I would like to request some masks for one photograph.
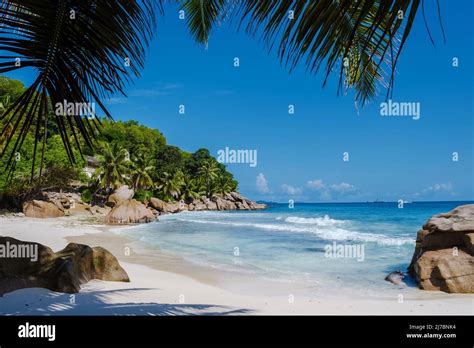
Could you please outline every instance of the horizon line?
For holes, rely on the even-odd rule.
[[[377,202],[373,201],[362,201],[340,202],[302,202],[294,201],[294,204],[298,203],[299,204],[350,204],[369,203],[373,204],[394,203],[398,203],[398,201],[381,201]],[[474,205],[474,199],[472,200],[450,200],[428,201],[430,200],[424,201],[413,201],[405,203],[403,204],[424,203],[453,203],[464,202],[473,203]],[[271,204],[288,204],[288,202],[280,202],[261,200],[255,200],[260,203]]]

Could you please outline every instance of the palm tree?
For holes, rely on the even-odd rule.
[[[7,166],[11,165],[13,155],[23,143],[11,139],[20,139],[36,124],[36,140],[32,157],[36,159],[37,143],[40,139],[41,130],[48,124],[48,108],[66,100],[73,103],[95,102],[107,117],[112,117],[101,101],[123,91],[125,85],[143,69],[145,48],[152,36],[155,26],[157,9],[162,13],[161,0],[107,0],[95,1],[73,0],[0,0],[0,45],[4,54],[0,58],[0,73],[28,67],[36,69],[38,73],[31,86],[4,111],[0,120],[9,116],[0,135],[5,135],[5,126],[14,125],[13,131],[8,137],[0,158],[4,156],[10,143],[14,143]],[[387,87],[387,94],[393,90],[394,73],[400,55],[408,37],[421,3],[424,22],[424,0],[277,0],[267,1],[243,0],[239,1],[217,0],[178,0],[184,10],[191,33],[198,42],[207,45],[212,28],[219,22],[232,15],[253,36],[260,35],[269,49],[276,47],[280,59],[291,71],[302,61],[312,74],[324,69],[324,87],[331,72],[337,72],[339,83],[338,92],[354,87],[356,93],[355,100],[363,104],[375,96],[379,86]],[[55,113],[53,116],[71,162],[75,161],[69,134],[73,134],[74,143],[80,148],[79,136],[87,146],[92,147],[94,130],[98,125],[98,120],[76,116],[68,117]],[[46,140],[45,136],[42,141],[42,158]],[[439,0],[436,6],[440,14]]]
[[[125,176],[128,171],[128,159],[129,155],[127,150],[119,147],[117,143],[115,143],[111,146],[107,143],[102,143],[97,158],[99,162],[99,166],[93,176],[99,181],[101,187],[105,189],[107,192],[118,187],[127,181]]]
[[[151,176],[153,171],[155,168],[153,164],[153,160],[145,157],[143,154],[138,154],[140,155],[134,157],[130,165],[131,169],[131,176],[132,186],[134,190],[151,187],[153,185],[153,181]]]
[[[235,190],[235,184],[231,178],[229,176],[225,175],[220,175],[217,179],[215,183],[215,187],[214,189],[216,193],[222,196],[225,196],[226,194],[231,192]]]
[[[35,143],[32,158],[36,158],[37,144],[40,139],[41,129],[45,129],[48,123],[48,110],[65,101],[78,105],[95,103],[108,117],[112,118],[102,101],[117,93],[123,94],[123,87],[130,81],[132,76],[138,76],[143,67],[146,47],[153,33],[156,21],[156,9],[160,7],[160,1],[150,0],[135,1],[123,0],[107,0],[95,1],[73,0],[0,0],[0,45],[2,49],[0,60],[0,74],[28,67],[38,72],[31,85],[0,115],[0,120],[9,116],[4,127],[10,124],[14,125],[14,131],[8,138],[0,157],[3,157],[10,145],[14,144],[6,167],[10,167],[14,154],[21,146],[20,141],[12,141],[14,133],[20,139],[35,125]],[[94,115],[90,118],[79,115],[66,115],[54,112],[53,116],[70,160],[74,163],[75,159],[70,138],[67,134],[73,134],[75,146],[80,147],[80,136],[88,147],[93,147],[94,128],[98,127],[99,121]],[[42,157],[43,159],[46,140],[46,136],[42,140]],[[32,169],[36,165],[33,159]],[[5,133],[2,129],[0,136]]]
[[[186,202],[190,202],[201,197],[201,196],[205,194],[200,190],[200,186],[196,179],[192,178],[189,174],[185,174],[182,178],[182,184],[180,190],[180,194],[181,192],[180,198]]]
[[[219,171],[217,164],[214,159],[206,159],[203,163],[198,170],[198,175],[203,182],[206,190],[206,194],[208,198],[212,198],[212,190],[214,181],[217,179]]]
[[[162,195],[164,199],[170,201],[176,199],[180,196],[180,188],[182,184],[180,171],[174,174],[166,173],[168,172],[163,172],[161,177],[159,178],[159,182],[157,188]]]

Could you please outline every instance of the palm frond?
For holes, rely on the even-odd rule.
[[[38,136],[41,129],[46,129],[48,108],[67,101],[76,105],[96,103],[108,118],[112,118],[102,101],[117,93],[123,93],[123,89],[133,76],[138,76],[143,67],[146,46],[152,35],[155,25],[156,0],[133,1],[119,0],[1,0],[0,9],[0,49],[21,60],[0,56],[0,73],[32,66],[37,72],[37,76],[33,84],[1,115],[0,119],[6,119],[0,138],[6,131],[6,127],[13,125],[13,133],[9,135],[4,148],[0,156],[4,156],[8,148],[10,153],[9,167],[13,155],[21,146],[21,142],[32,125],[36,125],[36,142],[40,140]],[[55,112],[54,119],[71,162],[75,162],[69,135],[72,135],[74,146],[81,148],[79,138],[84,139],[86,146],[92,146],[94,137],[93,126],[97,127],[98,119],[95,113],[87,115],[65,115]],[[13,138],[18,139],[9,150]],[[36,156],[37,144],[35,144],[34,159]]]
[[[184,0],[181,7],[187,15],[186,18],[187,24],[190,29],[192,35],[198,43],[207,45],[209,35],[212,28],[215,23],[216,22],[226,0]]]
[[[390,48],[396,44],[394,40],[401,29],[405,34],[396,50],[398,55],[402,48],[409,33],[419,4],[419,0],[358,0],[352,1],[344,0],[338,1],[328,0],[306,1],[291,0],[293,1],[258,2],[246,1],[241,8],[241,15],[248,20],[246,30],[253,35],[260,32],[259,28],[263,25],[262,37],[270,49],[278,42],[278,54],[283,63],[292,71],[303,59],[308,70],[315,74],[324,66],[324,86],[331,72],[338,71],[340,92],[343,86],[344,66],[340,63],[353,52],[358,51],[357,68],[359,72],[358,77],[353,83],[357,93],[355,99],[363,104],[375,95],[375,84],[384,83],[382,70],[394,71],[397,57],[390,56]],[[289,10],[294,11],[295,19],[289,21],[288,16]],[[403,13],[403,18],[399,19],[399,13]]]
[[[317,73],[324,67],[324,80],[324,87],[331,73],[338,72],[339,84],[338,93],[342,90],[345,82],[347,87],[353,87],[356,91],[355,99],[363,104],[376,96],[379,87],[387,88],[389,92],[393,87],[394,71],[401,51],[411,30],[421,0],[283,0],[261,1],[246,0],[236,1],[226,1],[182,0],[183,6],[187,10],[188,26],[199,43],[206,43],[212,26],[224,13],[228,14],[233,9],[232,16],[238,18],[239,26],[244,28],[252,36],[259,35],[270,52],[275,48],[282,63],[292,71],[303,61],[310,73]],[[349,70],[343,63],[344,59],[349,59]],[[208,11],[203,11],[203,2],[209,6]]]

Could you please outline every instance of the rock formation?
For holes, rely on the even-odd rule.
[[[259,204],[246,198],[235,192],[229,193],[223,196],[216,196],[211,199],[204,197],[188,202],[166,202],[156,198],[151,198],[147,203],[148,207],[140,202],[133,199],[134,191],[125,184],[108,197],[104,197],[103,201],[98,205],[92,205],[82,202],[79,194],[75,193],[51,192],[45,192],[36,200],[32,200],[23,204],[24,216],[42,218],[76,215],[90,215],[101,219],[105,217],[105,223],[121,224],[149,222],[155,220],[157,215],[176,213],[183,211],[228,210],[257,210],[266,208],[265,204]]]
[[[439,290],[450,293],[474,293],[474,250],[473,246],[474,234],[474,203],[457,207],[448,213],[434,215],[422,228],[417,235],[415,251],[409,269],[410,274],[415,277],[420,287],[425,290]]]
[[[109,196],[106,204],[111,207],[113,207],[126,200],[131,200],[134,196],[134,190],[129,188],[127,185],[124,185],[115,190],[114,193]]]
[[[128,199],[130,200],[125,200],[114,206],[110,212],[106,215],[105,219],[107,223],[116,224],[143,223],[148,222],[155,220],[155,216],[151,210],[147,208],[144,204],[134,199]]]
[[[42,218],[50,218],[64,216],[65,214],[64,209],[60,208],[52,202],[39,200],[33,200],[23,203],[23,212],[27,217]]]
[[[52,192],[46,191],[48,192],[42,192],[41,195],[32,200],[26,201],[23,205],[23,212],[27,217],[44,218],[49,218],[72,215],[82,214],[86,212],[88,206],[82,202],[79,194],[75,193]]]
[[[181,211],[225,210],[256,210],[265,209],[266,205],[257,203],[246,198],[237,193],[233,192],[221,197],[222,196],[217,196],[210,199],[206,197],[202,197],[194,200],[188,204],[181,202],[177,202],[169,203],[156,198],[151,198],[149,204],[161,214],[175,213]]]
[[[71,293],[76,293],[80,291],[80,286],[90,280],[95,279],[110,281],[116,281],[129,282],[129,277],[112,254],[100,246],[92,248],[83,244],[70,243],[63,249],[55,253],[50,248],[38,243],[21,241],[10,237],[0,237],[0,246],[3,246],[2,250],[23,250],[23,254],[16,253],[15,257],[10,253],[7,258],[4,254],[0,259],[0,296],[17,289],[33,287],[41,287],[60,292]],[[25,250],[30,251],[28,256]]]

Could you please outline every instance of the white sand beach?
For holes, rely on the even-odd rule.
[[[127,239],[110,231],[110,227],[94,224],[82,217],[67,217],[52,219],[38,219],[22,217],[0,216],[0,235],[27,241],[38,242],[58,251],[72,241],[93,246],[103,246],[115,255],[130,277],[130,283],[101,281],[95,280],[83,285],[80,293],[73,295],[53,292],[46,289],[34,288],[17,290],[0,297],[0,315],[193,315],[197,314],[218,315],[263,315],[270,314],[297,315],[452,315],[472,315],[474,311],[474,295],[448,294],[440,292],[414,291],[405,297],[402,303],[394,296],[371,298],[359,298],[347,296],[338,296],[337,292],[324,296],[317,291],[313,297],[289,284],[226,273],[218,270],[190,264],[176,256],[147,254],[138,249]],[[130,247],[129,255],[123,251]]]

